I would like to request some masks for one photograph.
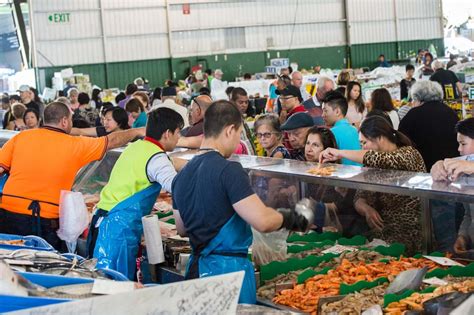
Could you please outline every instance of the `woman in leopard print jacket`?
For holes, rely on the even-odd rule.
[[[423,160],[419,152],[411,146],[411,142],[405,135],[393,129],[385,118],[376,116],[365,119],[360,128],[360,139],[363,150],[338,150],[329,148],[321,153],[323,161],[332,161],[344,158],[349,159],[369,167],[390,170],[398,170],[416,172],[427,172]],[[354,199],[356,209],[366,220],[371,229],[371,236],[379,238],[392,243],[397,242],[405,244],[408,255],[421,251],[422,240],[421,229],[421,206],[419,198],[376,192],[358,191]],[[373,175],[382,175],[374,169]]]

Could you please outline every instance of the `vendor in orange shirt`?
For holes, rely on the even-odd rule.
[[[7,173],[9,177],[4,185],[0,205],[0,233],[5,233],[21,235],[37,235],[42,237],[57,249],[61,249],[62,243],[56,234],[59,224],[59,199],[61,190],[71,190],[77,172],[84,166],[93,161],[100,160],[108,150],[120,147],[139,136],[144,136],[144,128],[140,128],[116,132],[100,138],[78,137],[69,135],[72,128],[72,114],[68,106],[59,102],[53,102],[46,107],[44,113],[44,127],[24,131],[16,135],[7,142],[0,151],[0,174]]]

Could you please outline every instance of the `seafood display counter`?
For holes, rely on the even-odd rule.
[[[252,250],[252,258],[256,266],[259,303],[280,309],[315,313],[321,306],[332,311],[352,301],[365,300],[367,304],[354,306],[364,308],[375,301],[391,314],[418,307],[430,298],[438,298],[441,293],[470,292],[474,290],[472,279],[463,276],[474,277],[474,265],[445,267],[422,256],[405,257],[404,244],[387,244],[380,241],[370,242],[362,235],[346,238],[334,230],[300,236],[296,234],[275,236],[270,244],[275,244],[278,237],[283,239],[283,249],[270,246],[267,253],[254,243]],[[315,186],[338,187],[342,189],[362,190],[415,197],[421,200],[421,218],[423,233],[418,242],[423,245],[424,252],[435,256],[441,253],[431,253],[434,248],[431,209],[432,200],[468,203],[474,202],[474,186],[466,177],[455,183],[434,183],[429,174],[389,170],[383,170],[331,164],[325,165],[320,169],[313,163],[248,156],[231,156],[231,160],[239,162],[248,171],[252,186],[266,204],[273,207],[292,207],[300,198],[311,196]],[[189,243],[175,236],[170,227],[170,235],[164,235],[166,262],[153,268],[154,281],[163,283],[181,281],[183,267],[190,252]],[[76,179],[74,189],[97,199],[101,189],[107,182],[114,164],[121,152],[119,148],[108,152],[103,160],[90,164],[80,171]],[[406,292],[401,296],[394,297],[385,293],[388,285],[399,274],[412,268],[429,271],[429,277],[443,278],[441,289],[434,291],[425,285],[417,287],[418,295],[412,296]],[[170,217],[162,214],[170,210],[170,197],[162,194],[154,209],[162,221]],[[190,160],[197,152],[176,150],[172,156]],[[166,223],[172,226],[172,219],[168,219]],[[336,299],[345,299],[340,303]],[[451,279],[460,275],[464,277]]]
[[[456,260],[454,267],[449,267],[419,254],[408,254],[405,245],[400,243],[387,243],[377,239],[371,242],[363,235],[348,236],[329,230],[322,233],[283,235],[272,232],[263,243],[258,240],[263,237],[254,232],[254,242],[252,246],[252,259],[256,268],[258,303],[283,310],[323,314],[339,314],[345,310],[360,310],[356,314],[376,305],[383,313],[398,314],[408,310],[423,310],[426,303],[449,296],[465,298],[474,291],[474,262],[466,260]],[[422,244],[423,252],[434,257],[446,256],[443,252],[432,252],[435,247],[432,225],[432,202],[440,200],[450,202],[470,203],[474,202],[474,185],[467,177],[453,183],[441,183],[433,182],[430,174],[367,168],[330,164],[319,167],[313,163],[248,156],[231,156],[231,160],[239,162],[248,171],[253,188],[267,206],[275,208],[293,207],[298,200],[304,197],[315,197],[315,191],[322,191],[320,187],[401,195],[419,199],[421,205],[419,213],[423,233],[414,243]],[[409,289],[393,292],[392,283],[417,283]],[[417,270],[420,283],[407,279],[405,272]],[[185,159],[191,159],[195,153],[183,152],[174,155]],[[435,286],[428,284],[436,276],[444,279]],[[448,207],[444,211],[455,211]]]
[[[431,201],[436,200],[442,200],[453,202],[474,203],[474,182],[465,176],[453,183],[433,182],[430,173],[418,173],[394,170],[388,170],[332,164],[328,164],[325,168],[330,168],[330,175],[315,175],[313,170],[318,170],[314,163],[252,156],[240,156],[234,155],[229,159],[239,162],[249,173],[253,187],[257,193],[269,207],[283,207],[293,203],[298,199],[309,196],[308,185],[314,184],[326,186],[393,194],[420,198],[422,206],[421,218],[423,231],[423,239],[419,241],[423,243],[424,252],[430,252],[433,248],[433,238],[431,210]],[[185,159],[191,159],[194,153],[182,152],[174,155]],[[281,192],[287,192],[289,196],[288,200],[281,200]],[[279,196],[274,196],[277,191]]]

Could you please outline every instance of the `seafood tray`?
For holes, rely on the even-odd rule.
[[[59,275],[80,278],[94,278],[108,280],[129,281],[124,275],[114,270],[106,269],[96,269],[97,259],[92,259],[86,260],[76,254],[72,260],[68,256],[64,256],[55,252],[49,251],[43,251],[28,249],[20,249],[14,250],[4,249],[0,249],[0,266],[2,262],[9,264],[13,270],[20,272],[27,272],[40,273],[52,275]]]
[[[28,296],[0,295],[0,313],[15,311],[41,306],[65,302],[76,299],[90,298],[97,295],[92,294],[92,288],[94,284],[94,279],[66,277],[67,276],[51,275],[38,273],[24,272],[17,272],[14,276],[20,280],[15,284],[28,292]],[[3,281],[10,279],[5,275]]]
[[[0,233],[0,248],[5,249],[13,250],[20,249],[32,249],[46,251],[55,251],[55,249],[47,242],[43,239],[37,236],[23,236],[10,234],[6,234]]]

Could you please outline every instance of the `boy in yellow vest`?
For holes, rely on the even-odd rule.
[[[130,280],[134,279],[136,266],[135,262],[143,229],[141,218],[149,214],[162,188],[171,193],[171,184],[176,174],[176,170],[166,152],[175,150],[184,122],[180,114],[169,108],[159,108],[148,113],[145,138],[132,143],[122,152],[111,173],[109,181],[100,193],[100,201],[97,205],[97,210],[93,217],[89,231],[88,246],[89,257],[93,256],[98,259],[97,267],[116,270],[127,276]]]

